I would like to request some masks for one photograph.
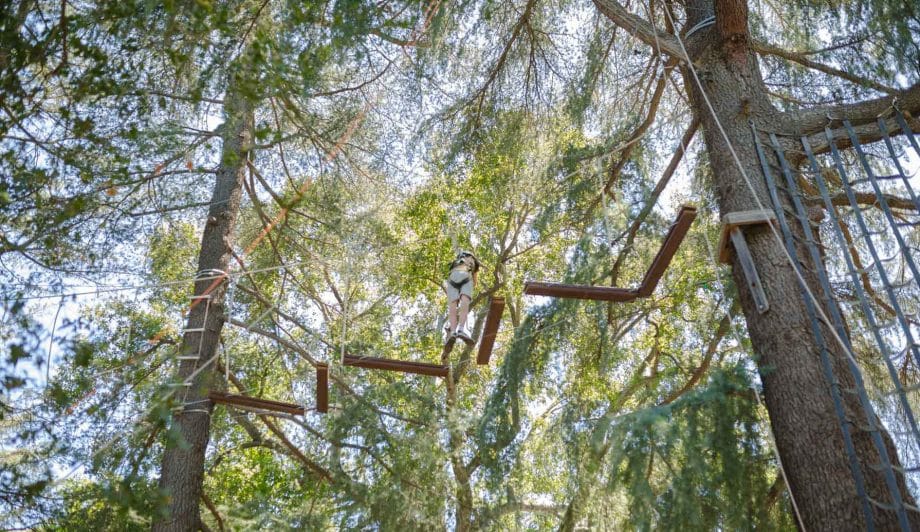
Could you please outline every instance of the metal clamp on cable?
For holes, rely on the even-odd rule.
[[[689,38],[696,32],[715,23],[716,18],[714,15],[704,19],[695,25],[685,33],[685,38]]]
[[[229,279],[229,275],[224,271],[219,269],[210,268],[198,271],[195,276],[195,280],[208,279]]]

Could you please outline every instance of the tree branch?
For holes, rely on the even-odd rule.
[[[769,44],[758,42],[754,42],[751,47],[753,51],[762,54],[775,56],[801,65],[810,69],[819,71],[832,76],[838,77],[859,85],[891,95],[896,95],[899,90],[869,79],[858,76],[849,72],[832,67],[809,59],[805,54],[786,50]]]
[[[783,124],[785,120],[796,125],[795,130],[798,135],[811,135],[822,132],[824,127],[828,124],[829,118],[836,119],[847,119],[855,126],[862,126],[874,123],[878,116],[884,114],[896,100],[899,108],[910,113],[917,113],[920,109],[920,82],[909,88],[895,92],[886,96],[854,103],[816,107],[812,109],[782,113],[783,117],[776,122]]]
[[[856,124],[852,117],[848,117],[853,124],[856,137],[861,144],[867,144],[881,140],[882,135],[875,121],[876,116],[872,116],[868,123]],[[823,129],[830,122],[826,116],[822,120],[820,126],[816,127],[814,131],[808,133],[808,141],[816,155],[826,153],[831,149]],[[852,147],[852,142],[842,127],[832,131],[837,148],[841,150]],[[890,137],[902,134],[898,125],[893,119],[886,119],[885,127]],[[920,121],[906,115],[907,121],[914,131],[920,130]],[[920,87],[917,91],[918,96],[916,109],[920,109]],[[792,156],[794,162],[796,156]],[[804,157],[803,154],[797,157]],[[902,105],[900,109],[905,109]]]
[[[729,331],[732,313],[728,313],[722,318],[714,335],[710,340],[704,357],[697,369],[693,373],[690,379],[679,389],[673,392],[658,405],[666,405],[671,403],[698,384],[709,368],[713,357],[717,350],[718,346]],[[736,310],[733,305],[732,311]]]
[[[649,22],[642,18],[632,14],[618,2],[611,0],[593,0],[598,10],[616,25],[622,28],[646,44],[676,59],[684,59],[685,55],[678,41],[674,36],[659,30]]]
[[[667,186],[683,157],[685,148],[690,144],[700,124],[699,116],[694,115],[689,126],[682,137],[680,145],[676,150],[658,182],[647,199],[645,205],[626,232],[626,241],[622,251],[618,256],[610,270],[611,284],[617,285],[619,272],[623,262],[631,250],[635,239],[641,226],[656,204],[661,194]],[[622,233],[616,240],[623,238]]]
[[[472,529],[481,529],[490,525],[496,519],[504,515],[515,513],[532,513],[553,515],[557,516],[566,509],[565,505],[540,504],[515,501],[509,501],[483,514],[473,525]]]
[[[891,194],[882,194],[891,209],[917,212],[917,207],[910,198],[905,198]],[[879,205],[878,197],[874,193],[860,192],[854,192],[856,203],[860,205],[878,207]],[[841,192],[831,196],[831,201],[834,206],[849,206],[849,200],[845,193]],[[806,204],[823,206],[823,199],[819,196],[810,196],[806,198]]]
[[[224,522],[222,518],[212,500],[208,497],[206,493],[202,492],[202,499],[205,505],[210,512],[213,516],[220,532],[225,532],[225,527]]]

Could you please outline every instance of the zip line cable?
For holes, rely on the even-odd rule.
[[[734,147],[713,107],[680,35],[675,34],[689,69],[699,89],[707,108],[711,114],[719,132],[725,141],[730,154],[754,200],[760,209],[766,210],[764,205],[737,154]],[[811,313],[817,313],[826,324],[834,323],[830,319],[804,278],[790,252],[785,245],[776,227],[771,224],[767,224],[791,267],[808,301]],[[900,491],[892,475],[890,463],[887,465],[885,481],[894,500],[894,508],[901,528],[905,530],[909,529],[904,505],[901,501]],[[860,388],[859,366],[847,343],[839,335],[835,327],[827,327],[828,331],[841,348],[855,370],[854,377],[857,382],[857,388]],[[875,414],[870,403],[865,400],[865,390],[861,389],[860,400],[865,414],[871,423]],[[886,449],[878,444],[879,437],[877,432],[871,432],[882,462],[888,463]],[[866,516],[868,527],[873,528],[872,515],[870,511]],[[666,14],[673,26],[674,22],[666,9]],[[777,210],[783,206],[777,205]],[[877,505],[877,501],[871,501]]]
[[[785,468],[779,453],[775,437],[769,419],[765,424],[770,440],[770,446],[776,459],[777,465],[787,489],[796,520],[802,532],[807,532],[801,513],[792,491]],[[715,258],[711,244],[705,234],[701,234],[701,238],[705,241],[706,247],[716,278],[716,283],[723,301],[728,301],[722,280],[722,274]],[[743,346],[740,333],[736,329],[730,306],[727,310],[729,317],[729,325],[738,347]],[[715,22],[715,18],[711,17],[696,25],[691,31],[696,31],[705,25]],[[655,41],[655,46],[658,56],[662,55],[657,29],[653,33]],[[643,7],[646,11],[650,24],[654,24],[654,19],[651,12],[650,5],[642,3]],[[756,386],[752,386],[758,405],[765,407]],[[663,72],[678,94],[680,94],[676,83],[667,73]],[[698,192],[699,202],[703,205],[704,195],[701,183]],[[684,145],[682,137],[680,141],[682,152],[687,155],[689,146]],[[669,13],[667,15],[673,27],[674,22]],[[664,11],[668,10],[668,6],[662,6]],[[686,55],[686,49],[682,47]],[[718,120],[714,112],[713,116]]]
[[[742,177],[757,207],[762,210],[767,210],[756,189],[747,173],[711,102],[692,61],[679,34],[675,34],[687,64],[699,89],[707,108],[712,116],[720,134],[725,141],[730,154]],[[822,319],[827,323],[833,323],[821,307],[819,301],[796,266],[795,261],[783,243],[783,239],[776,228],[771,224],[767,224],[776,241],[794,272],[796,277],[806,293],[815,305]],[[834,329],[830,328],[832,336],[852,361],[856,363],[855,357]],[[666,14],[673,26],[674,22],[669,13],[665,10]]]

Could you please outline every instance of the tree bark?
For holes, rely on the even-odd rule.
[[[819,345],[815,339],[797,276],[772,232],[763,225],[746,229],[746,238],[772,309],[760,315],[746,284],[737,258],[733,259],[732,269],[764,387],[764,395],[779,451],[789,478],[789,483],[808,530],[863,530],[866,526],[844,447],[843,437],[835,412],[830,388],[822,369]],[[748,119],[772,129],[795,131],[795,123],[783,123],[783,118],[771,105],[754,55],[735,30],[738,24],[739,0],[716,0],[715,14],[732,13],[732,20],[693,35],[687,44],[690,55],[701,75],[702,91],[691,72],[684,71],[684,80],[697,115],[701,117],[720,214],[760,208],[739,168],[740,164],[764,206],[771,207]],[[866,428],[867,420],[852,389],[854,384],[843,348],[834,340],[831,330],[822,323],[822,333],[827,340],[835,378],[840,384],[845,409],[867,491],[872,499],[890,504],[891,498],[878,466],[880,459]],[[696,0],[688,5],[688,28],[713,11],[712,0]],[[898,530],[895,513],[874,507],[874,521],[878,530]],[[814,273],[806,269],[803,274],[813,294],[821,298],[821,288]],[[913,504],[902,475],[898,477],[903,500]],[[727,142],[703,97],[704,90],[727,137]],[[890,456],[896,466],[900,466],[889,436],[884,434]],[[810,264],[806,250],[800,246],[796,258],[804,264]],[[803,229],[791,222],[792,231],[804,241]],[[912,526],[920,530],[920,516],[912,514]],[[731,153],[733,146],[739,162]]]
[[[157,532],[198,530],[201,526],[199,503],[201,499],[205,454],[209,440],[210,416],[214,405],[206,398],[216,376],[212,359],[216,352],[222,328],[225,321],[225,298],[228,279],[203,279],[195,282],[195,295],[210,295],[209,300],[193,299],[186,329],[204,328],[203,332],[185,332],[180,353],[189,356],[199,355],[198,360],[182,360],[177,375],[177,381],[184,381],[203,365],[211,365],[196,376],[189,387],[180,387],[175,396],[184,403],[183,409],[173,417],[171,431],[180,439],[176,444],[168,446],[164,454],[159,485],[169,499],[165,515],[154,523],[152,529]],[[214,269],[226,272],[229,267],[241,197],[254,121],[252,108],[246,98],[234,90],[231,76],[230,88],[224,102],[225,122],[222,128],[222,159],[218,169],[207,221],[203,232],[198,264],[198,271]]]

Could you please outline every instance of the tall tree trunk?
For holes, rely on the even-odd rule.
[[[735,257],[732,268],[764,386],[764,396],[789,483],[808,530],[865,530],[865,521],[845,450],[843,436],[835,413],[830,386],[823,373],[820,354],[797,277],[775,236],[764,226],[751,227],[744,231],[771,308],[760,315],[745,282],[740,265]],[[710,30],[698,32],[688,40],[689,53],[700,75],[701,84],[763,206],[771,207],[748,120],[771,129],[790,130],[791,124],[776,124],[777,111],[770,104],[756,59],[746,45],[747,8],[743,0],[716,0],[717,23]],[[720,214],[759,208],[692,74],[686,69],[683,76],[697,114],[701,116]],[[890,504],[891,498],[878,466],[880,459],[866,428],[867,422],[853,390],[855,384],[847,366],[846,355],[826,325],[820,325],[827,340],[835,376],[840,385],[856,452],[870,498]],[[688,28],[713,12],[712,0],[690,1]],[[895,513],[874,507],[874,523],[879,530],[899,529]],[[805,278],[813,294],[820,299],[822,291],[813,272],[805,270]],[[887,432],[884,437],[895,466],[900,464]],[[913,500],[899,474],[902,497],[912,504]],[[806,249],[800,248],[797,255],[803,264],[808,264]],[[913,527],[920,530],[920,516],[913,514]],[[791,223],[794,233],[803,238],[802,229]]]
[[[175,396],[184,403],[184,409],[173,418],[172,433],[177,434],[181,441],[165,449],[159,486],[168,496],[167,514],[153,524],[153,531],[183,531],[198,530],[201,526],[199,504],[202,494],[205,454],[209,440],[210,418],[214,406],[206,399],[215,377],[215,364],[210,361],[210,366],[196,375],[189,387],[180,387]],[[250,102],[235,90],[232,76],[224,103],[225,122],[222,127],[222,158],[217,173],[207,221],[203,233],[197,271],[212,270],[228,271],[246,168],[247,148],[251,143],[254,119]],[[176,379],[183,381],[214,357],[225,320],[225,299],[228,279],[203,279],[195,282],[195,295],[209,294],[209,299],[194,299],[188,320],[180,352],[187,356],[199,355],[199,360],[182,360]],[[192,332],[202,328],[204,332]]]

